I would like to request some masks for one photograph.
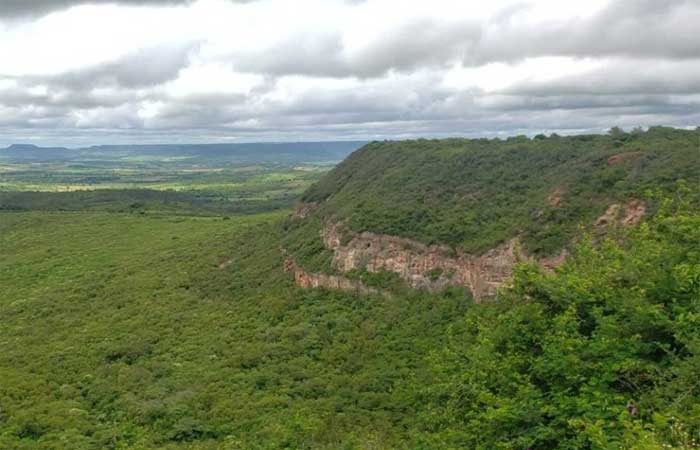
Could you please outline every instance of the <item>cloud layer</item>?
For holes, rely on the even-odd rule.
[[[695,30],[700,22],[700,3],[693,0],[598,0],[577,5],[551,0],[478,2],[437,0],[425,2],[314,0],[260,0],[252,2],[224,0],[9,1],[0,8],[0,145],[18,141],[72,145],[113,142],[199,142],[241,140],[299,140],[464,135],[501,135],[518,133],[596,131],[618,125],[627,127],[660,124],[683,126],[700,126],[700,45]]]
[[[110,4],[119,3],[124,5],[137,6],[168,6],[188,4],[194,0],[4,0],[0,5],[0,17],[37,17],[51,12],[86,4]]]

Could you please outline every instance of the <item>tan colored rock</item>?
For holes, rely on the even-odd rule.
[[[564,190],[560,187],[556,187],[549,196],[547,200],[548,204],[553,207],[559,207],[561,203]]]
[[[366,286],[359,280],[354,280],[338,275],[308,272],[296,263],[293,258],[289,257],[285,261],[284,266],[284,270],[293,273],[296,284],[303,288],[322,288],[356,292],[363,295],[374,294],[380,294],[385,295],[385,293],[377,289]]]
[[[354,269],[362,269],[372,272],[388,271],[398,274],[410,287],[435,291],[441,290],[448,286],[464,286],[469,288],[476,300],[480,300],[486,296],[494,294],[497,288],[505,283],[511,278],[513,268],[518,262],[534,260],[521,252],[517,239],[513,239],[481,255],[456,254],[448,246],[428,245],[408,239],[366,232],[353,236],[346,245],[342,245],[342,223],[330,223],[322,231],[322,238],[325,245],[334,252],[333,265],[339,272],[348,272]],[[549,258],[543,266],[549,269],[562,264],[567,255],[560,255],[555,258]]]
[[[621,207],[621,205],[617,204],[611,204],[607,209],[604,214],[599,217],[595,222],[595,226],[599,228],[606,227],[617,222],[617,221]]]
[[[614,225],[632,226],[638,223],[643,218],[646,213],[646,204],[640,200],[633,199],[626,202],[624,206],[617,204],[613,204],[609,206],[605,213],[596,220],[595,225],[598,228],[603,228]]]
[[[607,161],[608,165],[616,165],[623,164],[630,161],[634,161],[640,158],[645,152],[639,151],[632,151],[634,152],[629,152],[617,154],[609,157]]]
[[[290,217],[295,220],[299,220],[304,219],[309,216],[309,214],[318,208],[319,204],[315,202],[299,202],[295,207],[294,211]]]
[[[621,221],[622,225],[627,226],[631,226],[635,225],[643,218],[646,213],[646,205],[643,201],[637,200],[629,200],[625,205],[624,216]]]
[[[494,294],[497,289],[510,281],[514,266],[521,262],[534,262],[545,270],[552,270],[564,264],[569,255],[566,249],[554,256],[537,259],[525,254],[520,247],[518,238],[514,238],[480,255],[471,255],[455,251],[445,245],[427,245],[410,239],[367,232],[356,234],[346,230],[342,222],[330,222],[320,231],[324,246],[333,251],[333,266],[341,273],[346,273],[354,269],[366,270],[373,273],[384,271],[395,273],[411,287],[436,292],[450,286],[463,286],[469,288],[475,300],[479,301]],[[288,271],[293,271],[297,284],[303,287],[322,287],[368,293],[382,293],[376,289],[367,287],[360,281],[341,276],[307,272],[288,257],[285,267]],[[594,222],[597,229],[617,224],[628,226],[638,223],[646,212],[646,205],[640,200],[630,200],[625,205],[613,204]]]

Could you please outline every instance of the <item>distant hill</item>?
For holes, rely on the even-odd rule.
[[[15,144],[0,150],[0,161],[20,162],[24,161],[41,162],[74,161],[90,159],[108,159],[144,157],[159,158],[183,158],[191,162],[205,160],[210,163],[216,161],[250,163],[269,163],[338,162],[367,142],[363,141],[331,141],[327,142],[254,143],[228,144],[178,144],[156,145],[105,145],[74,149],[55,147],[50,148],[24,144]]]
[[[449,284],[448,270],[463,284],[488,290],[508,276],[514,262],[524,257],[533,258],[548,266],[558,265],[565,256],[566,248],[581,231],[581,224],[593,230],[615,223],[632,224],[653,212],[655,205],[645,197],[649,190],[671,190],[680,179],[700,187],[700,132],[653,126],[649,131],[628,133],[616,129],[607,135],[513,137],[508,139],[457,139],[372,142],[351,155],[306,192],[297,217],[304,216],[304,220],[290,220],[288,245],[302,267],[326,273],[388,272],[396,273],[413,285],[440,287]]]
[[[37,161],[58,160],[69,159],[77,155],[77,153],[66,148],[60,147],[39,147],[35,145],[27,144],[13,144],[4,149],[0,149],[0,161],[20,162],[23,161]]]

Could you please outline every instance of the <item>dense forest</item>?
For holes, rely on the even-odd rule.
[[[375,142],[360,149],[303,194],[303,203],[315,205],[303,219],[292,219],[290,209],[215,210],[184,194],[162,202],[162,192],[144,192],[2,193],[2,202],[24,206],[0,211],[0,448],[9,450],[420,449],[601,449],[686,450],[700,447],[700,177],[700,132],[656,127],[644,132],[613,131],[606,136],[539,136],[532,139]],[[374,231],[479,253],[518,232],[531,253],[551,254],[565,245],[570,253],[562,266],[549,271],[527,260],[515,266],[513,280],[487,300],[476,303],[465,289],[451,288],[436,292],[406,288],[388,273],[354,274],[378,289],[391,288],[390,295],[301,288],[284,266],[289,253],[310,268],[331,270],[331,255],[318,234],[328,220],[345,220],[353,232]],[[640,198],[649,206],[639,223],[599,230],[589,225],[612,204]]]

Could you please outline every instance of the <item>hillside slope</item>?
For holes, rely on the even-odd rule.
[[[295,217],[288,223],[289,237],[286,243],[297,263],[311,271],[346,274],[361,277],[367,273],[394,273],[412,286],[439,289],[451,284],[468,286],[478,296],[488,293],[510,276],[513,265],[521,259],[535,260],[545,267],[558,266],[566,256],[567,248],[580,232],[581,224],[595,231],[615,223],[632,224],[654,211],[654,204],[646,199],[649,191],[669,190],[682,180],[693,185],[700,185],[700,132],[653,126],[649,131],[628,133],[615,129],[606,135],[514,137],[506,140],[462,139],[373,142],[358,150],[307,191]]]
[[[414,417],[412,395],[400,386],[411,376],[425,385],[426,353],[440,344],[448,326],[470,306],[458,298],[434,298],[423,295],[388,299],[297,289],[283,273],[278,246],[282,213],[241,216],[225,220],[213,217],[157,216],[95,212],[71,213],[28,212],[0,214],[0,450],[170,450],[399,448]]]

